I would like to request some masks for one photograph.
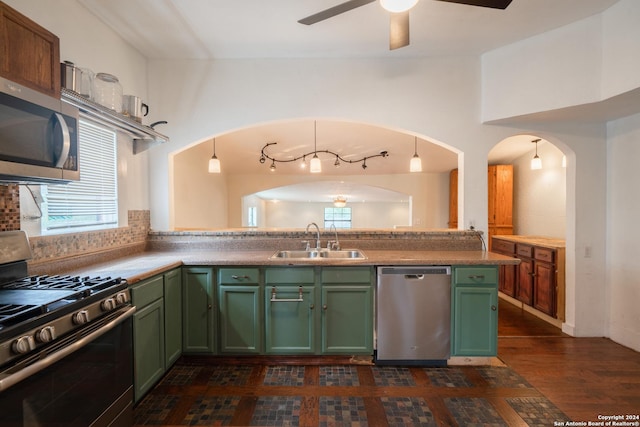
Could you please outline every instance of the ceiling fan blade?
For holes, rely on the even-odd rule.
[[[462,4],[477,6],[484,7],[499,9],[506,9],[510,4],[513,0],[438,0],[443,1]]]
[[[354,9],[376,1],[377,0],[350,0],[325,10],[309,16],[299,20],[298,22],[302,24],[309,25],[319,22]]]
[[[398,13],[390,13],[390,33],[389,44],[390,50],[397,49],[409,45],[410,41],[409,18],[409,11]]]

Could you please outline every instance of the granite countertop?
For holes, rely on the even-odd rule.
[[[102,263],[93,264],[72,273],[80,275],[122,277],[132,284],[177,267],[184,265],[198,266],[202,265],[221,266],[279,266],[296,265],[329,266],[350,266],[365,265],[369,266],[386,265],[494,265],[519,263],[518,259],[484,251],[434,251],[362,250],[367,259],[322,259],[298,260],[270,259],[275,250],[248,250],[226,251],[203,250],[199,251],[177,251],[145,252]]]
[[[500,239],[517,243],[523,243],[528,244],[555,249],[561,248],[565,248],[565,239],[554,238],[539,236],[515,235],[496,235],[492,237]]]

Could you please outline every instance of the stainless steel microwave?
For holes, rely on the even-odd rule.
[[[7,80],[0,77],[0,182],[37,183],[64,183],[80,179],[78,159],[78,109],[62,101]]]

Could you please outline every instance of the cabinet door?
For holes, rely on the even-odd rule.
[[[452,356],[495,356],[497,352],[497,324],[498,308],[497,286],[483,286],[454,286],[452,320],[453,329],[452,346]]]
[[[516,281],[518,265],[500,265],[499,284],[499,290],[508,296],[515,297]]]
[[[164,303],[162,297],[138,310],[134,315],[133,322],[134,350],[135,359],[134,378],[134,394],[136,402],[161,378],[165,371],[164,315]]]
[[[182,352],[182,290],[181,269],[176,269],[164,274],[164,288],[165,340],[165,369],[169,369],[177,360],[180,356]]]
[[[534,290],[534,296],[533,300],[534,304],[534,308],[554,317],[556,316],[556,311],[555,296],[556,292],[555,279],[555,266],[552,264],[536,261],[535,260],[534,269],[534,275],[535,279]]]
[[[450,173],[450,184],[449,201],[449,219],[448,224],[449,228],[456,229],[458,228],[458,169],[453,169]]]
[[[237,285],[219,285],[220,327],[220,352],[237,354],[242,353],[260,353],[262,349],[262,336],[261,332],[262,324],[261,308],[260,287],[256,285],[251,286]]]
[[[182,276],[183,284],[183,352],[188,353],[215,353],[214,338],[215,323],[214,316],[214,273],[212,268],[204,267],[183,268]]]
[[[322,332],[322,352],[334,354],[372,354],[373,330],[373,313],[372,290],[371,285],[322,285],[322,314],[321,318]]]
[[[271,284],[265,287],[265,325],[266,329],[265,336],[266,352],[273,354],[314,354],[316,350],[316,327],[315,286],[300,286],[284,285],[278,286]]]
[[[528,305],[533,306],[533,260],[526,258],[521,258],[521,262],[518,267],[517,284],[517,299]]]
[[[51,33],[28,18],[1,2],[0,3],[0,59],[0,75],[8,79],[56,98],[60,98],[60,52],[58,37]]]

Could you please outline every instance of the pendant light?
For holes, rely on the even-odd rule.
[[[418,0],[380,0],[381,6],[386,10],[393,13],[399,13],[407,11],[413,7],[417,4]]]
[[[347,206],[346,205],[347,201],[345,197],[341,196],[338,196],[334,199],[333,204],[334,206],[339,208]]]
[[[538,170],[542,168],[542,163],[540,157],[538,156],[537,149],[537,145],[540,140],[541,139],[536,139],[531,141],[531,142],[536,144],[535,151],[535,156],[532,158],[531,163],[531,170]]]
[[[410,172],[422,172],[422,163],[420,158],[417,153],[417,137],[415,137],[414,148],[414,154],[410,162]]]
[[[314,154],[310,162],[310,172],[313,173],[320,173],[322,169],[321,164],[321,162],[317,155],[317,123],[318,122],[314,121]]]
[[[208,166],[208,172],[211,173],[221,173],[221,169],[220,160],[216,157],[215,143],[216,145],[215,138],[213,140],[213,155],[209,161]]]

